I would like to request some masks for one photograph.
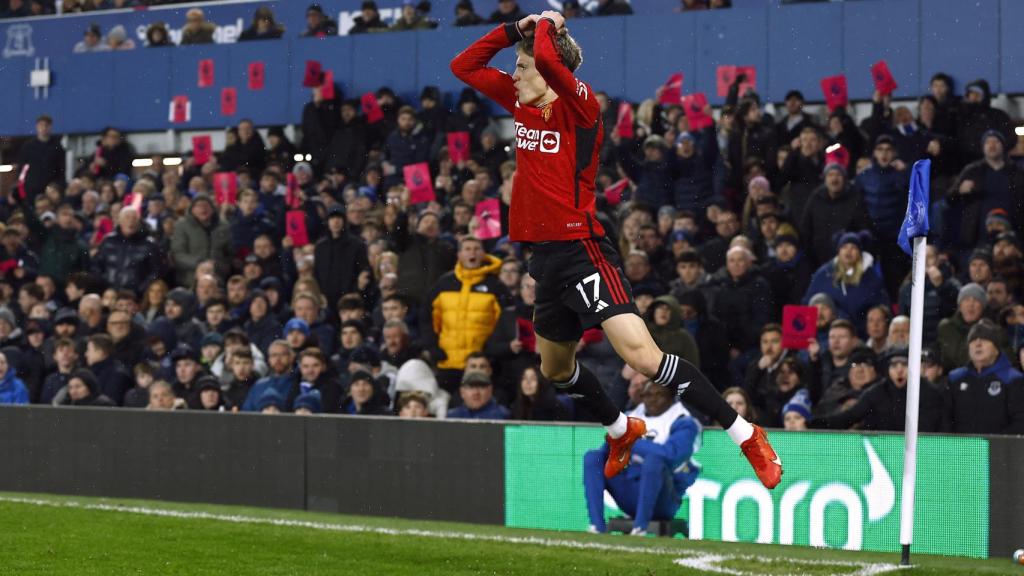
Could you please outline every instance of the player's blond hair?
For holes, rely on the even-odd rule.
[[[582,49],[572,36],[569,34],[568,29],[564,27],[555,34],[555,47],[561,61],[570,71],[575,72],[583,62]],[[517,46],[517,50],[530,57],[534,57],[534,44],[535,34],[531,34],[519,42]]]

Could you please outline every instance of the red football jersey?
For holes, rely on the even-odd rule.
[[[498,52],[519,42],[522,37],[515,22],[499,26],[475,42],[452,61],[451,68],[456,77],[483,93],[512,113],[515,124],[516,169],[509,220],[510,240],[532,242],[570,240],[604,236],[604,229],[594,216],[595,207],[594,188],[603,133],[600,107],[590,85],[576,78],[561,61],[554,44],[555,28],[549,19],[537,23],[534,51],[536,68],[558,97],[542,108],[519,104],[511,75],[486,65]]]

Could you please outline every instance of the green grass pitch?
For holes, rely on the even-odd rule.
[[[461,524],[347,516],[292,511],[158,502],[0,493],[0,574],[243,574],[247,575],[298,574],[395,575],[692,575],[717,574],[782,576],[787,574],[872,576],[878,574],[963,576],[967,575],[1024,574],[1024,567],[1012,565],[1010,559],[974,560],[917,555],[912,569],[899,569],[895,555],[774,546],[605,535],[572,534]]]

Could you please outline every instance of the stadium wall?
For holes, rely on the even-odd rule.
[[[582,487],[582,454],[601,444],[603,432],[596,426],[401,420],[392,418],[235,415],[32,406],[0,408],[0,490],[303,509],[338,513],[468,522],[558,530],[586,530],[587,524]],[[722,430],[706,430],[696,458],[704,468],[700,480],[690,490],[678,516],[689,520],[691,537],[898,551],[902,435],[774,431],[773,440],[787,467],[781,488],[770,492],[760,486]],[[980,557],[1005,556],[1020,546],[1019,535],[1024,533],[1024,461],[1017,456],[1024,448],[1024,437],[921,436],[914,549],[926,553]]]
[[[452,56],[481,34],[484,29],[442,27],[436,30],[313,39],[295,37],[304,25],[295,4],[279,1],[227,3],[206,8],[211,20],[219,23],[218,44],[89,54],[70,53],[88,22],[96,21],[104,29],[121,22],[137,37],[147,24],[160,19],[175,24],[184,21],[184,8],[1,21],[0,96],[0,135],[30,134],[39,113],[52,115],[57,133],[93,133],[110,124],[128,131],[219,128],[249,116],[262,125],[297,123],[310,94],[301,86],[305,60],[318,60],[332,72],[346,95],[353,97],[386,84],[413,101],[424,85],[436,85],[452,97],[462,86],[447,69]],[[868,68],[877,60],[886,58],[900,86],[895,98],[913,97],[925,91],[932,72],[949,72],[960,86],[978,77],[987,78],[996,93],[1024,93],[1024,39],[1013,26],[1024,18],[1024,2],[1013,0],[868,0],[783,6],[774,1],[742,1],[733,9],[679,14],[671,12],[674,0],[636,1],[636,16],[595,18],[570,23],[586,54],[580,76],[608,93],[635,101],[647,98],[675,71],[685,73],[684,92],[706,92],[713,103],[722,103],[715,89],[715,69],[722,64],[754,65],[757,69],[757,90],[774,102],[781,100],[788,89],[801,89],[810,101],[821,100],[820,78],[846,72],[851,99],[869,99],[873,88]],[[285,38],[277,41],[234,43],[257,6],[270,4],[289,29]],[[189,121],[171,123],[170,104],[175,96],[188,96],[192,108]],[[249,90],[247,76],[250,62],[264,63],[266,83],[262,89]],[[197,87],[199,61],[212,59],[216,73],[212,87]],[[236,114],[221,115],[221,91],[229,86],[238,89]],[[47,67],[53,80],[48,90],[29,88],[30,71]],[[343,0],[327,0],[324,8],[345,21],[357,4]],[[435,14],[443,19],[452,13],[454,0],[436,2]],[[497,58],[496,65],[512,70],[512,52]],[[390,18],[402,2],[390,0],[381,3]],[[547,5],[543,0],[529,0],[523,7],[537,10]]]

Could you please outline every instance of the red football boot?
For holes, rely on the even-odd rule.
[[[606,435],[606,440],[609,446],[609,455],[604,470],[605,478],[611,478],[619,474],[629,465],[632,447],[637,440],[645,437],[647,431],[645,422],[639,418],[629,417],[627,423],[627,430],[624,435],[616,439]]]
[[[751,437],[742,443],[741,450],[750,463],[759,479],[765,487],[772,489],[780,483],[783,472],[781,461],[769,443],[765,431],[759,426],[753,425],[754,432]]]

